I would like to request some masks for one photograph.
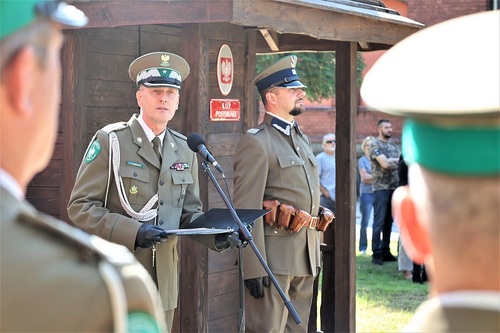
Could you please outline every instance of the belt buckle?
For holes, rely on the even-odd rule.
[[[311,229],[315,229],[318,223],[317,223],[319,219],[319,217],[312,217],[309,223],[308,228]]]

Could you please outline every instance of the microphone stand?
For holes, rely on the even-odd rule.
[[[285,305],[290,313],[293,317],[297,325],[298,325],[302,322],[300,317],[296,311],[292,304],[285,294],[257,247],[254,242],[251,234],[247,227],[245,226],[238,216],[233,205],[229,201],[222,189],[216,180],[207,162],[204,159],[201,163],[204,171],[206,172],[213,183],[231,214],[233,218],[238,225],[240,234],[242,234],[244,239],[251,247],[279,293]],[[240,254],[240,261],[242,258],[241,253]],[[239,251],[241,252],[241,245]],[[241,261],[239,264],[241,265]]]

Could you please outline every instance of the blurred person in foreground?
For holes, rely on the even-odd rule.
[[[490,11],[457,18],[427,28],[403,40],[382,56],[365,78],[362,89],[362,96],[369,106],[381,111],[406,117],[403,132],[403,155],[409,167],[409,186],[401,187],[394,194],[394,211],[407,252],[414,261],[425,264],[430,283],[430,299],[420,306],[405,331],[410,332],[500,332],[500,326],[500,173],[500,34],[500,11]],[[466,46],[457,52],[457,44]]]
[[[44,169],[51,158],[56,138],[61,84],[60,50],[63,42],[62,27],[83,27],[88,20],[84,13],[74,7],[58,1],[2,1],[0,3],[0,55],[1,63],[0,106],[1,114],[0,129],[1,261],[1,288],[0,332],[63,332],[126,331],[163,332],[162,309],[155,286],[147,273],[126,248],[109,243],[37,211],[25,198],[27,186],[36,173]]]

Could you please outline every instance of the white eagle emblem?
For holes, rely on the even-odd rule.
[[[223,59],[221,63],[221,75],[222,73],[221,81],[226,84],[227,84],[231,83],[232,79],[232,64],[230,59]]]

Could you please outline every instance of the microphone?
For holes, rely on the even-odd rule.
[[[189,147],[193,152],[197,152],[202,156],[204,160],[212,164],[219,172],[223,174],[223,170],[208,149],[206,148],[204,138],[198,133],[193,133],[187,137],[187,143]]]

